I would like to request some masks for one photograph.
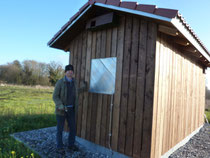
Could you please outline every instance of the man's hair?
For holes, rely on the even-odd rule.
[[[70,70],[74,71],[74,69],[73,65],[69,64],[70,65],[66,65],[65,68],[65,72]]]

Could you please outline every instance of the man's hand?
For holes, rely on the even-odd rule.
[[[64,105],[58,105],[56,106],[58,110],[64,110]]]

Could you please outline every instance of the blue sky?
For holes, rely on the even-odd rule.
[[[70,17],[76,13],[81,6],[88,1],[80,0],[0,0],[0,57],[1,55],[0,65],[8,63],[6,62],[11,62],[16,59],[22,61],[26,59],[35,60],[48,63],[51,61],[58,61],[64,65],[68,64],[68,53],[57,49],[49,48],[46,44],[60,28],[68,21]],[[178,9],[202,41],[206,47],[210,50],[210,21],[208,16],[210,8],[210,0],[203,0],[199,1],[195,0],[142,0],[136,2],[143,4],[153,4],[158,6],[156,7],[165,8]]]
[[[1,0],[0,3],[0,65],[5,64],[14,60],[22,61],[27,59],[32,60],[48,63],[51,61],[57,61],[64,65],[68,64],[68,53],[57,49],[49,48],[47,45],[47,43],[53,36],[69,19],[73,15],[77,12],[80,7],[88,1],[85,0]],[[206,47],[210,50],[210,22],[209,18],[210,12],[210,0],[139,0],[136,2],[143,4],[151,4],[155,5],[160,8],[178,9],[183,16],[190,25]]]

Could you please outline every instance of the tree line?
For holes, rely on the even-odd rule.
[[[54,86],[58,79],[59,79],[64,76],[64,71],[61,64],[57,63],[53,61],[48,64],[31,60],[24,60],[22,63],[17,60],[14,60],[14,61],[5,65],[0,65],[0,81],[3,82],[11,84],[31,85],[33,85]]]

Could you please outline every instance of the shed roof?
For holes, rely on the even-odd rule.
[[[52,47],[65,50],[64,49],[64,47],[60,45],[62,43],[58,41],[61,40],[66,33],[67,35],[67,31],[71,30],[74,24],[87,12],[94,6],[95,7],[100,7],[118,11],[129,13],[149,18],[161,21],[170,24],[175,28],[194,46],[195,50],[199,52],[200,54],[200,59],[201,57],[206,66],[210,66],[210,53],[201,41],[193,30],[178,11],[178,10],[162,8],[158,8],[154,5],[149,5],[139,4],[136,2],[130,2],[118,0],[90,0],[84,4],[75,15],[72,16],[69,20],[53,37],[48,43],[49,46]]]

